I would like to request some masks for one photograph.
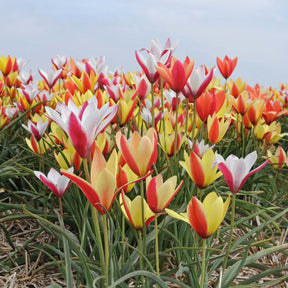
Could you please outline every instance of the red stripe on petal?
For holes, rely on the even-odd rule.
[[[207,235],[208,229],[208,224],[207,222],[205,210],[203,210],[202,204],[197,198],[193,196],[188,206],[188,217],[191,225],[194,230],[201,238],[205,238],[210,237]]]
[[[202,164],[201,160],[197,155],[197,154],[192,151],[190,155],[190,167],[192,179],[196,185],[200,188],[204,188],[205,186],[205,173],[204,173]]]
[[[157,188],[157,177],[161,176],[161,174],[160,174],[157,176],[152,178],[148,185],[146,193],[147,201],[148,204],[151,210],[155,213],[160,212],[159,210],[158,212],[158,205]]]
[[[226,183],[228,187],[232,193],[237,193],[239,191],[238,187],[234,187],[234,182],[233,177],[231,172],[227,167],[225,164],[226,163],[220,162],[222,163],[218,163],[217,165],[220,171],[222,172],[225,179]]]
[[[126,162],[134,173],[139,176],[141,176],[140,173],[139,169],[134,157],[131,152],[131,148],[127,140],[124,135],[121,135],[120,140],[120,148],[122,155]]]
[[[92,186],[86,181],[83,179],[79,177],[74,174],[68,172],[62,169],[59,171],[65,176],[71,180],[72,182],[76,184],[85,195],[90,203],[100,212],[99,210],[99,206],[100,200],[96,192]]]
[[[87,135],[86,134],[83,130],[77,118],[74,113],[71,113],[68,124],[68,131],[70,139],[76,151],[77,151],[81,158],[87,158],[90,152],[91,147],[92,143],[88,143]]]

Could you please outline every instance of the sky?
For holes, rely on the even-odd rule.
[[[135,51],[144,48],[150,49],[151,40],[159,39],[163,46],[168,38],[179,43],[174,56],[183,61],[187,56],[195,61],[195,67],[205,64],[208,68],[216,66],[216,57],[223,59],[226,54],[231,58],[238,57],[238,63],[232,75],[234,81],[239,77],[253,87],[257,82],[265,87],[272,86],[276,88],[282,83],[288,83],[288,0],[232,0],[220,0],[216,1],[208,0],[197,1],[193,0],[108,0],[104,1],[92,0],[40,0],[0,0],[1,13],[0,46],[0,55],[20,57],[29,62],[22,70],[32,70],[37,78],[39,68],[46,70],[51,69],[51,58],[57,55],[71,57],[75,60],[86,58],[104,56],[109,69],[123,68],[125,72],[140,71],[140,67],[136,60]],[[216,76],[220,76],[220,72],[216,71]]]

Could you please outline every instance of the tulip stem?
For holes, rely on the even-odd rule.
[[[144,202],[144,182],[142,179],[140,182],[141,203],[141,210],[142,216],[141,214],[143,226],[143,243],[141,251],[143,254],[144,255],[146,255],[146,248],[145,250],[146,244],[146,230],[145,219]],[[143,259],[142,260],[142,267],[143,265]],[[140,257],[143,258],[142,256]]]
[[[232,196],[232,205],[231,218],[230,229],[230,233],[229,237],[228,244],[225,256],[222,267],[223,269],[224,272],[227,265],[228,258],[230,251],[232,242],[233,234],[234,223],[235,215],[235,210],[236,194],[233,193]]]
[[[97,209],[93,206],[91,206],[92,212],[92,219],[94,226],[95,233],[98,246],[99,255],[102,274],[105,275],[105,259],[104,254],[102,241],[100,229],[99,222],[98,213]],[[106,282],[104,287],[108,287],[108,282],[107,284]]]
[[[156,265],[156,274],[159,278],[160,277],[159,266],[159,252],[158,245],[159,247],[158,242],[158,221],[157,216],[159,215],[155,214],[155,221],[154,219],[155,223],[155,249]]]
[[[188,130],[188,123],[189,117],[188,119],[189,115],[189,112],[188,114],[189,110],[189,98],[187,98],[186,101],[186,114],[185,133],[185,134],[187,138]]]
[[[62,202],[62,198],[61,197],[57,198],[59,199],[59,206],[61,218],[63,219],[63,211]]]
[[[203,239],[202,254],[202,259],[201,274],[201,278],[200,287],[203,288],[204,288],[205,277],[206,267],[206,239]]]
[[[105,213],[103,216],[103,229],[105,250],[105,275],[107,287],[108,287],[109,283],[109,246],[108,233],[107,220],[107,216]]]

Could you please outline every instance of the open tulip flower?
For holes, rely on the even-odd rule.
[[[115,148],[112,152],[107,162],[106,161],[100,149],[96,146],[91,165],[91,169],[90,173],[91,177],[91,184],[82,178],[74,174],[61,169],[61,173],[71,180],[74,183],[78,186],[85,195],[91,204],[102,214],[104,214],[109,211],[117,195],[116,190],[116,177],[118,166],[117,154]]]
[[[149,207],[145,199],[143,199],[144,213],[144,223],[143,225],[142,214],[142,200],[140,195],[136,196],[133,200],[130,200],[128,196],[125,195],[123,189],[121,192],[120,201],[121,209],[125,216],[136,230],[142,230],[145,224],[145,226],[147,226],[155,219],[155,215]]]
[[[143,137],[136,131],[129,140],[119,131],[116,136],[117,145],[124,159],[134,173],[140,177],[145,176],[150,170],[153,163],[156,164],[158,154],[157,149],[157,135],[154,129],[150,128]]]
[[[43,122],[40,118],[37,123],[38,124],[34,124],[29,118],[28,121],[28,126],[27,126],[23,124],[22,125],[25,129],[33,135],[37,141],[40,141],[41,138],[45,132],[49,124],[49,121]]]
[[[177,188],[176,189],[177,181],[177,177],[173,176],[169,178],[164,182],[163,183],[163,179],[162,174],[159,174],[155,177],[151,178],[151,176],[148,177],[146,181],[146,192],[147,202],[151,210],[155,213],[159,213],[163,211],[170,203],[175,196],[179,191],[183,183],[183,181],[179,184]]]
[[[107,103],[99,109],[98,109],[96,96],[91,98],[85,102],[80,110],[74,103],[73,100],[69,99],[68,104],[58,103],[55,110],[50,107],[46,107],[46,111],[50,118],[56,122],[67,134],[76,150],[83,159],[88,157],[93,143],[98,134],[102,132],[110,123],[113,119],[117,111],[117,104],[109,108],[109,103]]]
[[[188,79],[192,72],[194,65],[194,60],[191,60],[187,57],[183,64],[178,60],[176,58],[172,57],[171,62],[171,67],[169,68],[163,64],[159,62],[158,61],[158,66],[156,66],[156,68],[158,72],[168,84],[171,89],[176,93],[181,92],[184,88]]]
[[[56,71],[51,69],[48,73],[45,71],[41,69],[38,70],[40,71],[38,71],[41,77],[43,78],[49,89],[52,89],[55,84],[56,84],[57,80],[61,77],[62,71],[62,69],[60,69]]]
[[[187,86],[189,91],[192,96],[193,99],[197,99],[205,90],[211,81],[213,77],[214,69],[210,69],[212,70],[206,75],[204,66],[199,66],[193,70],[190,76],[187,81]]]
[[[264,100],[259,98],[256,98],[249,103],[247,112],[246,116],[247,115],[250,122],[255,126],[261,118],[264,111],[265,107],[266,104]]]
[[[257,159],[257,152],[253,151],[244,158],[239,158],[232,154],[228,156],[226,160],[219,154],[215,153],[215,163],[223,174],[227,185],[231,192],[234,194],[238,193],[239,191],[246,182],[249,177],[265,167],[269,160],[267,160],[261,165],[254,170],[250,171]]]
[[[217,59],[217,65],[220,72],[225,79],[228,79],[234,70],[237,64],[238,59],[237,57],[232,60],[227,56],[225,56],[223,60],[223,62],[218,56]]]
[[[68,189],[70,180],[66,177],[62,175],[53,168],[51,168],[46,177],[42,172],[36,171],[34,171],[35,176],[41,180],[53,193],[53,194],[59,198],[63,197],[67,189]],[[67,170],[67,171],[71,173],[73,173],[73,167],[72,167]]]
[[[190,177],[198,188],[202,189],[208,186],[222,175],[221,171],[217,172],[217,167],[213,167],[213,163],[215,159],[215,154],[211,149],[203,154],[201,159],[193,150],[190,154],[190,156],[184,151],[184,156],[185,162],[180,160],[180,165],[186,170]]]
[[[230,195],[223,203],[223,199],[214,192],[210,192],[204,199],[203,203],[194,196],[192,198],[188,205],[187,209],[187,213],[183,213],[179,214],[172,210],[166,208],[165,211],[171,216],[175,218],[186,222],[190,224],[196,233],[203,239],[208,238],[216,231],[222,222],[226,214],[230,201]]]

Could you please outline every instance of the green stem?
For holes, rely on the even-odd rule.
[[[186,101],[186,119],[185,123],[186,121],[185,126],[185,134],[187,137],[188,129],[188,123],[189,117],[188,119],[189,115],[189,98],[187,98]]]
[[[142,238],[141,231],[140,229],[138,232],[138,241],[139,249],[142,253],[143,247]],[[143,271],[143,258],[141,254],[140,257],[140,270]],[[142,287],[144,287],[144,276],[142,275],[141,277]]]
[[[224,271],[227,265],[228,258],[231,248],[232,241],[233,235],[234,222],[235,216],[235,210],[236,194],[232,194],[232,205],[231,218],[230,229],[230,233],[229,237],[228,244],[225,256],[222,267],[223,267],[223,271]]]
[[[89,171],[87,158],[85,158],[84,160],[83,158],[83,163],[85,176],[86,180],[90,183],[91,183],[90,175]]]
[[[143,243],[142,250],[143,255],[146,255],[146,227],[145,223],[144,206],[144,181],[140,181],[140,185],[141,201],[141,208],[143,228]],[[142,256],[141,257],[142,259]]]
[[[205,277],[206,269],[206,262],[205,264],[206,258],[206,239],[203,239],[202,254],[202,259],[201,274],[201,278],[200,287],[203,288],[204,288]]]
[[[105,275],[107,287],[108,287],[109,283],[109,242],[108,231],[107,220],[107,216],[105,213],[103,216],[103,225],[104,235],[105,259]]]
[[[156,274],[159,278],[160,277],[159,264],[159,249],[158,245],[159,247],[158,240],[158,221],[157,216],[158,216],[156,213],[155,218],[155,249],[156,265]]]
[[[62,199],[61,197],[57,198],[59,199],[59,206],[61,218],[63,219],[63,212]]]
[[[101,267],[102,275],[105,275],[106,270],[105,267],[105,260],[102,241],[101,235],[97,209],[95,207],[91,206],[92,212],[92,218],[94,226],[95,233],[98,246],[99,255],[100,259],[100,263]],[[104,287],[108,287],[108,283],[106,283]]]

